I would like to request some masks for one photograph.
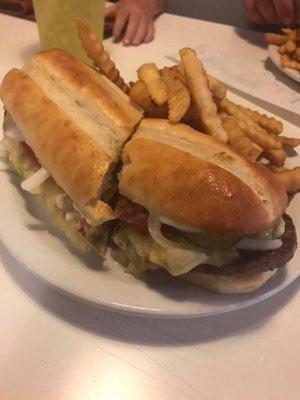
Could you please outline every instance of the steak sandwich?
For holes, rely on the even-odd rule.
[[[5,109],[4,133],[3,144],[7,151],[8,158],[23,180],[21,185],[24,190],[42,195],[55,221],[81,249],[87,250],[94,246],[99,250],[103,249],[107,235],[109,223],[116,217],[110,204],[115,188],[113,173],[123,146],[142,117],[142,113],[120,89],[106,78],[62,50],[48,50],[33,56],[21,70],[13,69],[7,73],[1,85],[1,96]]]
[[[296,238],[295,229],[291,219],[285,212],[287,205],[287,195],[285,189],[272,173],[264,167],[245,158],[231,148],[212,137],[202,134],[183,124],[173,124],[163,119],[144,119],[122,153],[123,167],[119,175],[119,191],[121,196],[115,208],[118,221],[113,238],[118,248],[118,257],[132,273],[162,268],[172,275],[181,277],[191,282],[222,293],[244,293],[257,289],[276,273],[277,269],[287,263],[292,257],[296,248]]]

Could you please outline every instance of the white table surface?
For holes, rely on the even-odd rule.
[[[300,352],[300,303],[299,280],[271,299],[250,308],[221,316],[186,320],[164,320],[122,316],[81,304],[55,291],[21,268],[0,244],[0,400],[7,400],[141,400],[182,400],[193,399],[216,400],[298,400],[300,396],[299,374]],[[251,52],[254,57],[267,51],[248,42],[237,35],[233,28],[166,14],[158,19],[156,42],[135,48],[125,48],[108,41],[107,47],[127,79],[134,79],[134,69],[143,62],[153,60],[162,66],[168,63],[163,57],[186,45],[190,46],[221,41],[234,51]],[[35,23],[0,15],[0,77],[10,68],[22,65],[28,56],[39,47]],[[257,34],[249,33],[249,37],[257,39]],[[0,215],[6,211],[0,208]],[[290,120],[296,117],[290,114]]]

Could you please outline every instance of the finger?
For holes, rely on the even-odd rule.
[[[255,4],[258,9],[266,21],[266,22],[271,23],[278,22],[278,16],[277,14],[272,0],[255,0]]]
[[[132,15],[129,18],[129,19],[125,34],[124,33],[123,43],[125,46],[131,44],[137,32],[139,24],[139,20],[138,16]]]
[[[133,45],[136,46],[142,43],[143,43],[145,37],[148,31],[149,22],[148,22],[144,19],[140,19],[138,27],[137,32],[132,42]]]
[[[278,16],[278,20],[283,23],[286,24],[290,24],[295,21],[295,12],[294,1],[292,0],[284,0],[286,1],[278,0],[273,0],[274,2],[274,6]]]
[[[118,4],[114,4],[114,5],[109,7],[105,9],[104,14],[104,18],[110,18],[114,17],[118,8]]]
[[[294,4],[295,8],[295,22],[299,24],[300,24],[300,1],[298,1],[300,0],[296,1],[295,6]]]
[[[254,3],[254,0],[245,0],[245,4],[248,14],[249,18],[254,22],[259,24],[263,23],[267,22],[266,21],[263,17],[260,12],[257,8]]]
[[[115,22],[113,28],[113,36],[115,39],[119,39],[126,24],[129,17],[128,13],[123,11],[124,10],[120,10],[116,15]]]
[[[149,26],[148,32],[145,37],[144,42],[144,43],[148,43],[152,41],[154,39],[155,29],[153,21],[152,21]]]

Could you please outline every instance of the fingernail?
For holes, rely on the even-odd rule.
[[[128,39],[124,39],[123,43],[126,47],[127,46],[131,43],[130,42]]]

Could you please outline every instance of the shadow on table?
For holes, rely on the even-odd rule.
[[[238,27],[235,27],[234,30],[237,36],[251,44],[261,47],[267,47],[267,45],[264,39],[264,33],[261,31],[254,30],[242,29]],[[256,29],[259,27],[252,25],[248,27],[252,29]]]
[[[266,58],[264,65],[266,70],[271,72],[278,81],[279,81],[290,88],[288,89],[294,90],[292,91],[298,92],[299,88],[299,83],[294,80],[288,76],[286,75],[275,66],[270,58]]]
[[[285,306],[286,306],[300,288],[300,283],[299,279],[281,292],[260,304],[241,310],[221,315],[191,319],[162,319],[127,316],[97,308],[80,302],[64,295],[46,284],[20,266],[10,254],[0,244],[0,253],[3,264],[14,281],[25,294],[47,312],[66,323],[93,334],[129,344],[139,344],[153,346],[180,346],[210,342],[234,335],[253,331],[268,323],[271,318]]]

